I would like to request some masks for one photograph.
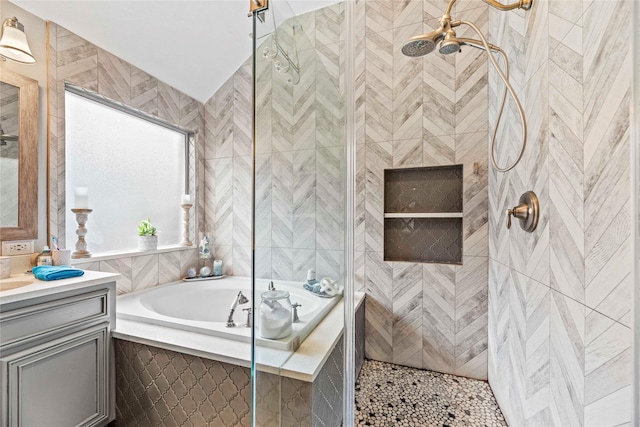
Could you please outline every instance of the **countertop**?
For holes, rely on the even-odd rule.
[[[0,282],[30,279],[33,283],[14,289],[4,291],[0,291],[0,306],[25,300],[77,289],[89,286],[106,283],[114,281],[120,276],[119,274],[100,272],[85,270],[85,274],[79,277],[50,281],[42,281],[37,279],[31,274],[12,275],[10,278],[0,280]]]

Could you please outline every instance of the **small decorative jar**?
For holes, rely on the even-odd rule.
[[[292,332],[292,309],[289,292],[282,290],[274,290],[261,293],[261,301],[259,309],[259,334],[262,338],[273,339],[278,339],[288,337]]]
[[[213,275],[216,276],[221,276],[223,275],[222,270],[222,260],[214,260],[213,265]]]

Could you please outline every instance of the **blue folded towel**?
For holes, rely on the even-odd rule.
[[[79,269],[68,266],[38,266],[31,269],[37,279],[45,281],[49,281],[69,278],[82,276],[84,273],[84,271]]]

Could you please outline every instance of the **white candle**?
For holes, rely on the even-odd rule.
[[[188,194],[184,194],[182,197],[182,204],[191,204],[191,196]]]
[[[89,208],[88,203],[88,188],[86,187],[75,187],[75,204],[74,208],[79,209],[87,209]]]

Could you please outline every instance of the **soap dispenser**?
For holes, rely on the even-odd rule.
[[[49,266],[53,265],[52,256],[50,249],[48,246],[44,246],[43,251],[37,256],[36,261],[36,266],[40,266],[44,265]]]

